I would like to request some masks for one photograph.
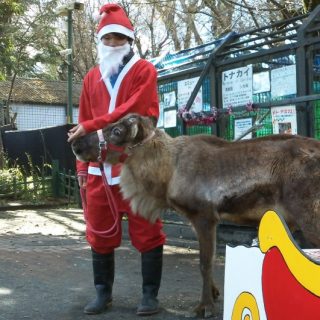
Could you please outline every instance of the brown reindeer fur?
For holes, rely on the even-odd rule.
[[[216,225],[222,219],[236,223],[258,225],[261,217],[268,210],[275,210],[283,216],[292,231],[301,230],[308,241],[320,246],[320,142],[310,138],[288,135],[276,135],[260,138],[235,142],[229,142],[213,136],[203,135],[171,137],[161,130],[155,129],[151,119],[132,114],[127,116],[103,129],[104,136],[109,143],[124,147],[128,156],[123,165],[120,185],[124,198],[129,199],[133,211],[152,221],[161,215],[161,211],[172,208],[189,219],[198,235],[200,254],[200,264],[203,281],[203,288],[200,304],[194,309],[197,315],[208,317],[214,314],[214,299],[219,295],[212,279],[212,259],[215,249]],[[74,141],[72,147],[77,158],[84,161],[97,161],[98,151],[98,137],[93,133]],[[109,151],[107,161],[116,162],[119,156],[117,152]],[[154,137],[149,136],[154,131]]]

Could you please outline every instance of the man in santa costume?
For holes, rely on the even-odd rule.
[[[86,237],[91,247],[94,283],[96,291],[96,298],[84,307],[85,314],[97,314],[102,312],[110,306],[112,301],[112,290],[114,279],[114,250],[121,245],[121,219],[123,214],[127,214],[129,232],[132,244],[141,253],[142,289],[142,299],[137,309],[137,315],[150,315],[159,312],[157,297],[161,279],[163,247],[165,240],[165,235],[162,230],[162,222],[159,220],[152,224],[131,212],[128,202],[123,200],[119,191],[119,167],[105,164],[104,170],[114,198],[116,202],[119,219],[115,219],[107,197],[98,163],[86,163],[77,161],[77,171],[79,184],[86,195],[82,191],[86,224]],[[131,45],[134,39],[134,29],[123,9],[115,4],[105,4],[100,11],[100,20],[97,32],[99,65],[90,70],[84,79],[79,108],[79,124],[69,131],[69,142],[87,133],[98,130],[132,112],[147,116],[159,117],[159,109],[157,91],[157,73],[153,65],[147,61],[140,58],[134,54]]]

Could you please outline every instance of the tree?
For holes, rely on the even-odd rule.
[[[7,2],[2,5],[5,9],[0,12],[1,17],[8,15],[6,21],[2,26],[2,42],[10,44],[7,50],[9,50],[7,58],[1,59],[1,64],[4,66],[1,71],[4,76],[13,78],[17,76],[43,77],[48,76],[43,68],[45,64],[56,63],[57,51],[53,42],[53,36],[54,32],[53,23],[53,9],[56,4],[55,0],[50,1],[24,0],[6,0]],[[15,9],[10,11],[7,7]]]
[[[12,24],[12,16],[23,13],[23,7],[19,0],[6,0],[0,3],[0,54],[1,58],[0,63],[0,80],[4,80],[7,74],[11,73],[12,56],[14,51],[13,38],[14,28]]]
[[[163,0],[159,1],[149,0],[120,0],[120,4],[127,13],[136,30],[135,51],[143,58],[154,58],[168,51],[177,51],[199,45],[214,40],[231,31],[242,32],[301,14],[305,10],[313,10],[320,0],[263,0],[259,1],[253,0]],[[67,33],[62,26],[63,20],[54,11],[57,5],[66,3],[62,0],[2,0],[0,7],[1,28],[0,39],[0,77],[17,75],[19,76],[42,77],[67,80],[67,63],[65,57],[59,55],[59,51],[67,48]],[[93,13],[98,11],[102,4],[115,1],[91,0],[86,0],[84,11],[73,11],[73,54],[74,80],[81,80],[89,69],[96,63],[96,44],[95,33],[98,24],[93,18]]]
[[[34,0],[30,1],[22,0],[7,0],[0,5],[1,26],[1,35],[0,42],[1,46],[0,75],[2,79],[10,79],[11,85],[4,107],[5,113],[4,119],[0,119],[1,125],[12,122],[9,116],[9,104],[10,102],[15,80],[17,76],[26,77],[43,77],[48,76],[44,67],[56,61],[56,48],[52,42],[53,28],[49,26],[52,19],[52,13],[55,5],[55,1],[42,2]]]
[[[305,12],[310,12],[315,9],[315,7],[319,5],[320,4],[320,0],[304,0],[303,3],[303,7]]]

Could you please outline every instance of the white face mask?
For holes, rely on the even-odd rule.
[[[98,51],[98,57],[103,80],[104,79],[108,78],[112,75],[118,73],[119,69],[119,68],[122,64],[123,58],[129,53],[131,48],[129,43],[127,43],[122,46],[112,47],[104,45],[102,42],[99,42],[97,47]]]

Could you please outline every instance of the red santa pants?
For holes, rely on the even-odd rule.
[[[86,235],[87,240],[93,249],[97,252],[103,254],[110,253],[116,248],[120,246],[122,236],[121,221],[124,214],[128,215],[128,230],[132,245],[140,252],[146,252],[165,243],[166,237],[162,230],[163,224],[159,219],[153,224],[138,215],[132,213],[128,202],[123,200],[118,185],[111,186],[112,192],[118,207],[118,212],[119,216],[118,223],[118,231],[110,237],[102,236],[94,231],[105,231],[110,229],[114,224],[114,218],[110,207],[108,203],[105,187],[101,176],[88,174],[86,192],[86,218],[87,222]]]

